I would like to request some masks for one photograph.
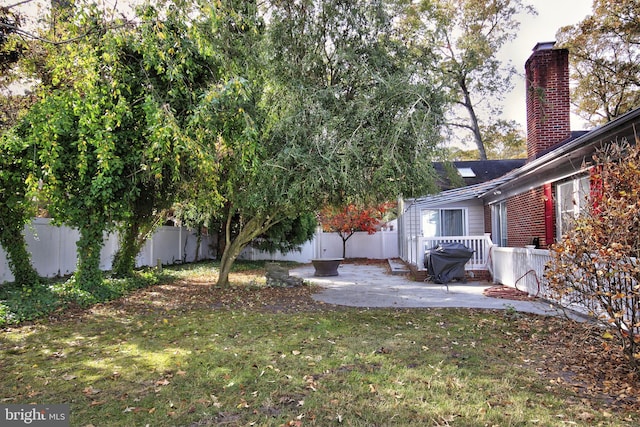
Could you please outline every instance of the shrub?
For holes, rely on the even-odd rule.
[[[640,149],[624,142],[612,144],[594,154],[594,164],[591,168],[591,192],[588,206],[575,221],[572,229],[561,240],[551,247],[552,260],[546,274],[553,297],[564,304],[576,303],[585,307],[601,321],[613,329],[632,368],[636,370],[640,367],[640,201]]]
[[[0,327],[11,324],[15,324],[44,317],[71,304],[86,307],[91,305],[116,299],[127,294],[136,289],[142,288],[156,284],[167,279],[153,270],[141,270],[136,272],[130,277],[125,279],[107,278],[89,291],[78,285],[75,275],[63,282],[53,282],[49,283],[39,282],[29,286],[16,283],[6,283],[0,286]]]

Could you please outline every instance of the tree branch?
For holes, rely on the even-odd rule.
[[[0,27],[9,29],[12,32],[17,35],[39,41],[56,46],[75,42],[84,38],[95,32],[100,28],[94,27],[82,34],[72,38],[58,41],[50,40],[30,32],[21,29],[17,26],[5,23],[0,21]],[[132,21],[126,21],[121,24],[115,25],[108,25],[103,29],[108,30],[112,30],[122,28],[132,23]]]

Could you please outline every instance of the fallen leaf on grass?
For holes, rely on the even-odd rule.
[[[317,382],[313,376],[309,375],[305,375],[303,378],[307,385],[307,388],[315,392],[316,390],[317,392],[317,386],[318,386]]]
[[[89,386],[83,389],[83,393],[87,396],[89,396],[97,394],[101,392],[101,390],[97,389],[95,389],[91,386]]]

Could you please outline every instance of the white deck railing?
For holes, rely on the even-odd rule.
[[[489,255],[492,244],[489,233],[481,236],[448,236],[426,237],[419,237],[419,248],[422,248],[421,254],[415,262],[419,269],[425,269],[424,262],[424,255],[426,251],[433,248],[441,243],[461,243],[473,251],[473,255],[465,266],[466,270],[489,270]]]

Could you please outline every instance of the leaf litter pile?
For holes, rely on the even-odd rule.
[[[293,287],[237,286],[229,288],[211,288],[211,278],[194,275],[138,291],[126,297],[85,310],[71,309],[44,322],[5,329],[0,339],[0,398],[3,403],[70,403],[72,410],[72,425],[165,425],[169,426],[256,425],[294,426],[313,425],[405,425],[409,419],[423,425],[564,425],[637,425],[640,419],[640,386],[637,376],[626,368],[624,357],[611,336],[595,326],[564,319],[509,312],[479,310],[399,309],[355,309],[319,303],[311,297],[320,290],[312,285]],[[265,273],[260,270],[232,274],[232,283],[246,283]]]

